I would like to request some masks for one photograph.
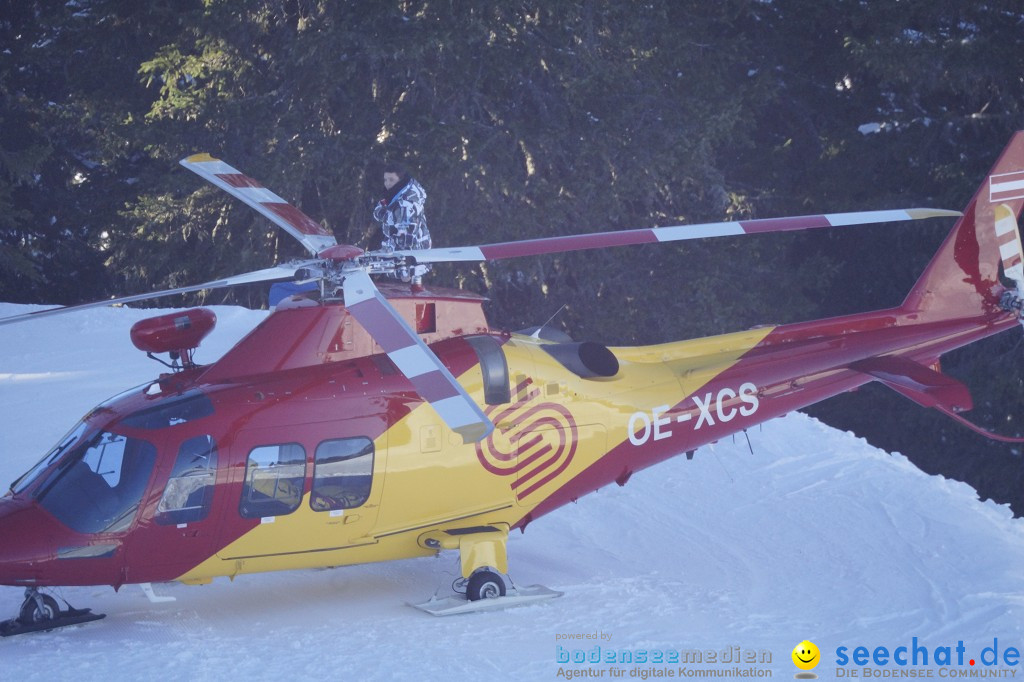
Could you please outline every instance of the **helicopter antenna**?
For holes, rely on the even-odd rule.
[[[551,316],[549,317],[547,321],[536,329],[531,335],[532,338],[537,339],[541,339],[541,333],[568,305],[563,303],[561,307]]]

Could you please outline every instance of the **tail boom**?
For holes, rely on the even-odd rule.
[[[1024,133],[1016,133],[901,307],[783,326],[768,330],[699,388],[684,387],[676,401],[659,406],[638,404],[618,406],[619,415],[636,409],[645,417],[634,422],[662,427],[651,439],[632,437],[612,446],[606,453],[535,505],[513,526],[521,528],[550,511],[613,482],[624,484],[632,473],[679,454],[687,452],[768,420],[878,380],[921,406],[933,408],[960,420],[957,413],[972,408],[968,387],[940,372],[939,361],[942,354],[1018,326],[1018,315],[1001,301],[1010,289],[1001,281],[1000,268],[1009,280],[1024,281],[1024,267],[1017,221],[1024,206]],[[700,348],[726,346],[725,336],[660,345],[656,354],[634,353],[634,359],[677,356],[699,364]],[[664,375],[671,378],[681,369],[664,362]],[[686,418],[697,404],[705,418]],[[736,399],[755,409],[734,409]],[[1024,291],[1023,281],[1014,295]]]

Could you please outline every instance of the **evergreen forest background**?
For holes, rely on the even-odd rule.
[[[427,210],[435,247],[681,223],[918,206],[963,208],[1013,131],[1024,127],[1024,7],[1019,0],[620,0],[0,0],[0,301],[68,304],[207,281],[302,255],[301,248],[264,219],[176,165],[186,155],[206,150],[257,178],[332,230],[340,242],[373,248],[380,242],[369,215],[385,160],[404,161],[428,190]],[[785,234],[667,246],[646,246],[435,270],[431,282],[486,293],[493,325],[515,330],[542,323],[564,305],[555,321],[574,337],[617,345],[653,343],[898,305],[952,224],[926,221],[827,233]],[[1024,470],[1018,448],[988,441],[877,386],[871,385],[808,410],[823,420],[910,456],[922,469],[968,481],[982,493],[1024,514]],[[1015,331],[945,357],[944,370],[971,386],[977,405],[970,418],[1005,435],[1024,435],[1021,335]],[[161,302],[265,305],[266,286]]]

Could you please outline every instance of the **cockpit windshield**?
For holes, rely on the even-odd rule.
[[[133,520],[155,464],[156,450],[152,444],[143,440],[104,431],[89,439],[78,443],[42,483],[34,494],[38,502],[62,523],[80,533],[116,532],[127,529]]]
[[[16,494],[21,492],[34,482],[40,474],[48,468],[79,441],[86,432],[87,427],[84,422],[80,422],[66,434],[51,451],[46,454],[34,467],[20,477],[10,486],[10,490]]]

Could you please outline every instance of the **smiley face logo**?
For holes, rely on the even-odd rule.
[[[803,640],[792,650],[792,659],[794,664],[802,670],[811,670],[817,666],[820,661],[820,652],[818,648],[814,643],[807,640]]]

